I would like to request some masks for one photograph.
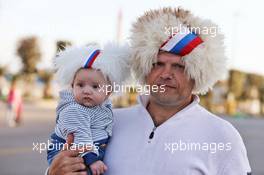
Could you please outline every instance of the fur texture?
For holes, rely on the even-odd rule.
[[[220,79],[221,79],[226,72],[226,64],[227,60],[225,54],[225,50],[223,41],[224,37],[218,30],[215,34],[205,32],[206,29],[218,28],[218,26],[208,20],[205,20],[194,16],[188,11],[178,8],[163,8],[163,9],[147,11],[143,16],[139,17],[132,27],[132,34],[130,38],[131,42],[131,55],[133,60],[132,64],[132,68],[135,78],[142,83],[145,83],[145,78],[151,70],[153,62],[156,62],[160,46],[169,38],[168,33],[166,33],[166,29],[171,28],[180,28],[180,26],[185,26],[198,35],[204,42],[197,47],[190,53],[182,58],[186,65],[185,71],[189,77],[195,80],[195,85],[193,93],[200,94],[204,94]],[[201,29],[199,33],[195,32],[195,28]]]
[[[129,59],[131,58],[129,54],[130,53],[128,45],[120,46],[114,43],[107,43],[104,47],[92,65],[92,69],[100,69],[105,77],[109,77],[111,83],[122,84],[126,79],[129,75]],[[101,49],[95,45],[89,45],[87,46],[75,47],[71,47],[67,48],[59,53],[53,60],[56,73],[55,72],[56,79],[59,84],[62,88],[69,88],[71,85],[75,74],[79,69],[83,67],[86,61],[88,56],[96,49]]]

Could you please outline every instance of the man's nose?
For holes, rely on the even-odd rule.
[[[166,65],[162,71],[160,77],[163,79],[172,79],[172,73],[173,75],[172,70],[171,66],[167,65]]]

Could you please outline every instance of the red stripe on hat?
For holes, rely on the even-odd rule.
[[[201,38],[199,37],[197,37],[194,39],[187,45],[181,50],[180,55],[181,56],[187,55],[188,54],[196,47],[203,42]]]
[[[96,52],[96,53],[93,57],[91,61],[89,63],[87,67],[90,68],[91,68],[92,65],[95,60],[100,53],[100,51]]]

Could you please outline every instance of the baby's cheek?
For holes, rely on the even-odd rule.
[[[81,98],[76,94],[74,94],[74,98],[77,103],[81,103]]]
[[[101,93],[98,99],[99,102],[101,103],[105,101],[106,99],[106,95],[103,93],[102,95]]]

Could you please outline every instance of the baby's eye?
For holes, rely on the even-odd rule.
[[[81,83],[79,83],[76,85],[82,88],[84,85]]]
[[[97,89],[99,88],[99,85],[93,85],[92,88]]]

